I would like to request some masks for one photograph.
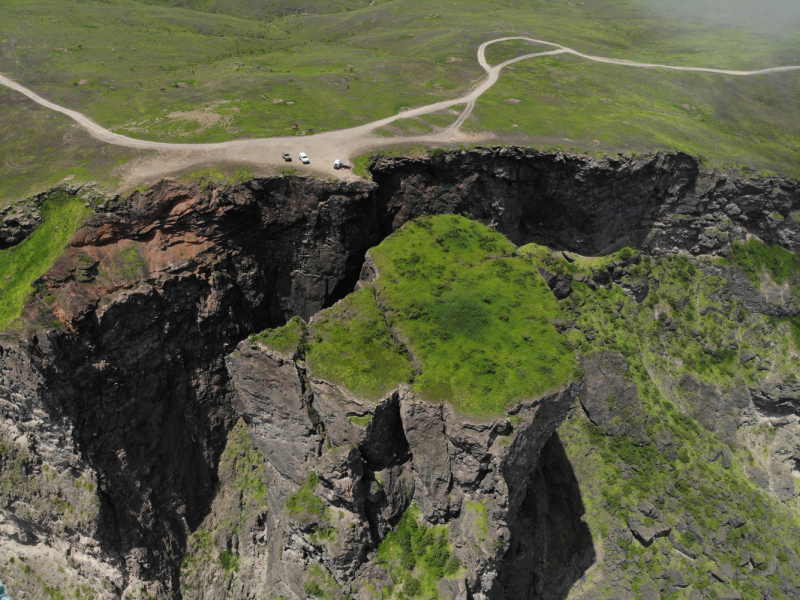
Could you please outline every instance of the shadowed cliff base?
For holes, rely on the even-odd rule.
[[[45,430],[61,432],[58,463],[79,465],[98,488],[101,515],[87,537],[97,541],[112,569],[104,577],[115,590],[138,585],[161,597],[179,598],[178,573],[187,538],[207,514],[215,492],[217,464],[233,421],[231,381],[221,359],[250,334],[282,324],[295,314],[307,318],[346,295],[357,282],[366,251],[410,219],[425,214],[468,212],[518,243],[534,239],[590,255],[626,241],[652,255],[725,253],[734,240],[753,234],[796,251],[800,222],[789,216],[800,209],[797,183],[776,178],[745,178],[701,172],[696,161],[685,154],[595,161],[585,157],[531,153],[517,149],[495,149],[478,152],[452,152],[422,159],[383,159],[373,166],[374,183],[343,184],[296,178],[256,179],[232,187],[197,189],[168,182],[110,205],[86,225],[38,286],[24,313],[23,343],[18,333],[4,333],[5,369],[12,355],[24,356],[17,371],[4,371],[5,385],[26,399],[10,417],[20,431],[42,436],[26,424],[39,418]],[[42,539],[58,539],[49,517],[41,517]]]
[[[516,598],[534,600],[562,600],[568,596],[573,586],[597,559],[590,530],[582,518],[585,513],[580,487],[557,431],[543,447],[536,476],[532,482],[521,508],[517,524],[512,528],[519,533],[506,557],[499,580],[507,598]]]

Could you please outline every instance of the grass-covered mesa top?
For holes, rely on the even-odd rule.
[[[417,394],[431,401],[447,401],[466,414],[490,415],[567,383],[575,377],[577,369],[574,353],[568,341],[556,331],[552,321],[562,316],[559,306],[528,254],[520,254],[504,236],[481,224],[456,215],[423,217],[408,224],[369,252],[380,274],[376,281],[316,316],[307,326],[297,317],[284,327],[263,333],[253,339],[284,353],[300,352],[314,377],[332,381],[363,397],[377,399],[401,383],[410,383]]]

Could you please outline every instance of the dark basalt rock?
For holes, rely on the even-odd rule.
[[[565,274],[555,274],[551,273],[541,266],[539,272],[557,299],[561,300],[568,297],[572,291],[571,285],[573,280],[573,275],[569,273]]]
[[[537,241],[588,255],[631,244],[656,257],[675,252],[724,254],[731,242],[750,233],[794,251],[800,250],[800,223],[789,217],[779,222],[769,215],[800,210],[799,184],[781,179],[702,173],[696,160],[683,154],[601,160],[511,148],[497,148],[416,158],[383,157],[372,165],[374,183],[336,183],[292,177],[254,180],[231,187],[196,189],[168,181],[113,205],[113,212],[95,215],[37,286],[38,292],[25,308],[25,330],[4,334],[2,399],[10,405],[4,418],[30,443],[32,462],[48,460],[81,474],[96,487],[97,515],[75,529],[81,536],[69,538],[77,557],[82,551],[96,557],[97,570],[85,577],[113,594],[140,588],[159,598],[179,598],[178,573],[188,535],[206,515],[217,488],[216,466],[234,417],[234,386],[223,358],[251,333],[282,324],[294,314],[307,318],[351,292],[359,278],[365,252],[410,219],[425,214],[468,212],[518,242]],[[409,447],[390,443],[397,453],[389,457],[378,442],[353,438],[361,453],[393,486],[382,500],[376,490],[365,493],[376,499],[369,536],[396,518],[412,487],[429,490],[426,515],[435,520],[458,512],[458,495],[446,498],[438,473],[421,469],[411,475],[400,468],[409,453],[422,452],[411,429],[403,432]],[[302,435],[284,448],[261,446],[273,454],[286,490],[275,494],[273,513],[318,451],[316,425],[322,420],[344,441],[355,433],[325,410],[325,395],[311,391],[318,400]],[[9,521],[55,548],[66,537],[52,529],[50,518],[18,503],[3,509]],[[92,269],[112,264],[114,253],[136,243],[143,263],[134,276],[104,270],[107,277],[96,277]],[[598,381],[634,402],[619,371],[598,372]],[[255,422],[263,400],[255,390],[236,405]],[[11,218],[0,233],[6,245],[20,241],[21,219]],[[289,362],[285,373],[276,366],[275,385],[297,376]],[[794,407],[788,393],[767,391],[783,406]],[[520,488],[519,501],[535,506],[535,494]],[[605,276],[625,287],[626,277],[615,270]],[[659,447],[674,448],[674,440],[656,440]],[[595,415],[613,414],[612,408],[593,408]],[[482,488],[467,477],[461,486]],[[387,404],[387,414],[398,420],[397,411]],[[536,544],[520,545],[520,557]],[[47,325],[56,317],[60,324],[56,330]]]
[[[579,396],[581,404],[591,421],[609,435],[614,436],[628,435],[642,445],[648,444],[649,440],[644,429],[644,416],[636,385],[625,379],[627,364],[623,356],[615,352],[602,351],[585,358],[581,361],[585,379],[585,386]]]
[[[271,528],[266,542],[270,569],[266,581],[268,588],[296,597],[303,597],[303,579],[311,561],[325,566],[340,582],[351,583],[367,565],[367,558],[413,500],[426,523],[450,523],[456,553],[467,572],[460,583],[447,584],[447,594],[461,589],[498,598],[508,597],[495,584],[506,554],[515,539],[511,528],[534,481],[539,453],[567,412],[581,386],[578,382],[510,408],[510,413],[479,420],[458,413],[446,403],[430,403],[416,396],[405,383],[377,402],[360,399],[332,383],[317,379],[302,366],[257,343],[243,342],[226,359],[240,398],[234,405],[247,422],[253,440],[268,461]],[[319,477],[313,492],[327,508],[297,517],[287,513],[283,506],[288,495],[296,492],[312,471]],[[465,509],[465,502],[484,507],[486,534],[476,527],[474,514]],[[335,544],[317,540],[315,531],[332,526],[337,531]],[[365,425],[357,425],[342,416],[349,414],[370,415]],[[379,446],[374,441],[391,429],[394,433]]]

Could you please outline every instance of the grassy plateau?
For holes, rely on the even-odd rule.
[[[413,107],[460,96],[484,75],[476,60],[477,45],[492,38],[520,35],[556,42],[595,55],[666,64],[741,69],[800,64],[800,11],[795,4],[776,0],[766,2],[710,0],[696,2],[637,0],[588,0],[578,3],[543,0],[512,0],[499,4],[470,0],[444,5],[416,0],[267,2],[88,0],[7,0],[0,15],[0,71],[57,103],[81,111],[112,130],[143,139],[180,142],[211,142],[239,138],[305,134],[351,127]],[[467,128],[517,144],[571,147],[590,151],[645,151],[678,149],[705,156],[713,163],[798,174],[799,72],[745,78],[639,69],[593,63],[569,55],[526,60],[511,66],[494,89],[481,99]],[[57,136],[61,116],[48,127],[27,100],[6,92],[0,126],[8,132],[0,169],[0,196],[26,193],[31,184],[46,185],[58,174],[97,178],[96,172],[135,158],[120,150],[105,149],[88,140],[83,149],[64,148]],[[378,132],[382,136],[420,135],[449,124],[454,115],[447,113],[397,123]],[[545,48],[516,41],[491,46],[487,56],[491,63]],[[56,159],[42,152],[61,153],[76,169],[55,169]]]
[[[306,326],[297,318],[285,326],[251,338],[290,355],[299,346],[313,375],[339,384],[364,397],[377,399],[401,383],[411,383],[421,396],[432,401],[448,401],[463,412],[477,416],[497,414],[521,400],[532,398],[574,379],[577,369],[571,345],[551,323],[562,315],[559,306],[529,258],[518,255],[508,239],[481,224],[455,214],[416,219],[370,251],[381,275],[374,283],[350,295],[335,306],[320,313]]]

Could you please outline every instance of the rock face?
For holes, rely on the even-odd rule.
[[[363,569],[376,568],[370,561],[373,551],[412,503],[419,507],[422,519],[429,524],[450,523],[451,539],[465,572],[459,578],[442,582],[454,597],[507,598],[500,583],[504,558],[526,533],[510,529],[520,521],[520,509],[534,482],[539,453],[566,414],[580,387],[580,382],[509,409],[508,414],[489,420],[474,420],[459,414],[447,404],[432,404],[415,396],[406,384],[376,402],[361,400],[335,385],[310,377],[301,363],[254,343],[243,341],[226,360],[237,392],[234,409],[245,418],[255,445],[263,452],[269,477],[268,571],[267,588],[290,598],[303,598],[310,568],[316,564],[332,575],[343,592],[362,599],[371,597],[364,585]],[[293,502],[303,491],[313,497],[302,510],[295,510]],[[335,533],[324,540],[318,532],[333,528]]]
[[[94,206],[96,210],[110,208],[119,196],[108,197],[96,188],[96,184],[92,183],[84,185],[63,185],[46,192],[42,192],[0,208],[0,250],[19,244],[38,228],[42,223],[41,207],[44,201],[53,195],[57,194],[80,197],[89,205]]]
[[[580,395],[581,404],[591,421],[608,435],[615,436],[626,435],[643,446],[649,443],[644,427],[645,416],[638,395],[637,385],[625,379],[627,364],[624,357],[614,352],[607,351],[596,353],[583,359],[582,364],[586,379],[586,385]]]
[[[344,184],[297,178],[256,179],[232,187],[199,189],[166,182],[94,216],[44,278],[25,310],[25,330],[3,334],[1,395],[4,423],[0,438],[28,457],[4,500],[4,553],[22,555],[19,545],[74,558],[63,571],[108,597],[141,590],[160,598],[180,598],[179,569],[188,537],[208,514],[218,486],[217,465],[234,418],[234,388],[223,358],[251,333],[281,324],[294,315],[308,317],[348,294],[358,281],[366,250],[410,219],[423,214],[468,212],[518,242],[536,240],[587,254],[630,243],[656,256],[671,252],[724,253],[732,240],[751,234],[798,251],[800,223],[786,216],[800,208],[799,184],[774,178],[754,178],[700,173],[697,161],[683,154],[603,161],[505,148],[406,159],[385,157],[373,165],[373,183]],[[373,411],[319,382],[306,383],[288,357],[283,365],[272,359],[273,386],[286,386],[287,401],[315,407],[295,427],[290,447],[260,444],[272,466],[270,507],[278,510],[314,467],[319,469],[318,493],[350,516],[356,538],[366,540],[354,556],[361,561],[413,496],[430,522],[461,520],[466,502],[486,501],[489,523],[499,531],[520,517],[519,504],[545,510],[529,489],[553,480],[554,474],[520,473],[523,488],[502,490],[502,469],[518,469],[512,443],[500,457],[491,427],[482,424],[466,433],[439,417],[448,452],[427,447],[436,407],[422,406],[409,396],[385,399],[372,417],[402,440],[338,417],[339,406],[347,405],[355,417]],[[499,584],[481,579],[484,568],[511,582],[511,576],[488,566],[509,548],[504,536],[502,552],[487,548],[485,562],[470,563],[469,589],[486,591]],[[2,580],[41,598],[43,587],[17,567],[13,573],[0,570]],[[323,460],[322,423],[339,447],[352,443],[359,455]],[[794,390],[776,385],[762,391],[763,398],[777,398],[782,411],[794,410]],[[53,507],[83,506],[81,521],[72,523],[38,503],[53,496]],[[329,549],[324,562],[345,581],[347,558]],[[340,499],[340,482],[350,479],[363,505]],[[541,540],[532,535],[516,545],[517,557],[528,556]],[[384,496],[364,480],[374,468],[384,476]],[[15,223],[8,222],[3,244],[20,242]],[[57,567],[46,585],[68,590]],[[411,473],[404,467],[427,451],[431,468],[419,463]],[[258,426],[269,427],[243,404],[238,408]],[[273,558],[285,538],[273,535]],[[60,474],[51,482],[45,465]],[[260,402],[256,394],[236,402]],[[519,460],[537,453],[520,449]]]
[[[378,160],[372,167],[379,203],[386,206],[395,226],[414,216],[442,212],[469,213],[507,235],[515,244],[533,241],[585,254],[599,254],[624,245],[633,245],[654,256],[683,251],[694,255],[725,253],[734,239],[743,239],[748,232],[769,244],[778,243],[792,251],[800,250],[800,223],[788,216],[800,208],[800,184],[778,178],[749,178],[721,173],[702,173],[696,159],[682,153],[638,158],[610,157],[595,161],[579,155],[543,154],[518,148],[501,148],[447,153],[425,158],[386,157]]]

